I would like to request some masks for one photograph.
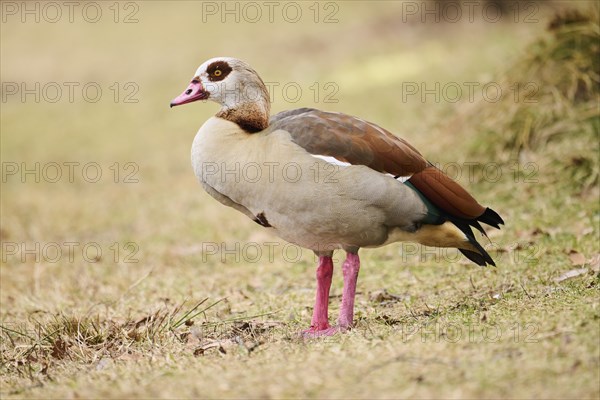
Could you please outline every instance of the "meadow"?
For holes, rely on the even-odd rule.
[[[457,14],[439,3],[415,1],[257,2],[255,7],[242,2],[158,1],[71,3],[26,3],[3,1],[0,31],[1,133],[0,394],[2,398],[556,398],[596,399],[600,397],[600,239],[599,138],[600,33],[597,2],[509,2],[500,19],[481,0]],[[169,110],[169,101],[184,90],[200,62],[222,54],[250,62],[270,88],[273,112],[304,106],[344,112],[379,124],[417,147],[426,157],[463,184],[480,202],[497,210],[506,222],[501,231],[488,230],[489,240],[481,238],[498,267],[479,268],[454,251],[422,247],[408,243],[362,250],[354,329],[343,335],[304,341],[297,333],[309,325],[313,305],[315,257],[308,251],[287,244],[236,211],[216,202],[198,185],[189,162],[190,147],[198,127],[218,110],[218,105],[197,103]],[[343,253],[338,253],[329,305],[335,319],[341,297]]]

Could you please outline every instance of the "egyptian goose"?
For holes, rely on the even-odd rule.
[[[358,253],[361,247],[377,247],[400,241],[410,241],[429,246],[457,248],[469,259],[479,265],[494,264],[490,256],[475,239],[472,227],[485,234],[480,222],[496,228],[505,221],[495,212],[482,206],[459,185],[430,163],[412,146],[379,126],[349,115],[306,108],[285,111],[270,117],[269,93],[259,75],[246,63],[235,58],[217,57],[200,65],[187,89],[170,103],[171,107],[201,100],[211,100],[221,105],[220,111],[204,123],[195,137],[192,148],[192,162],[195,174],[206,191],[218,201],[239,211],[287,241],[314,251],[318,257],[316,298],[311,325],[303,334],[310,337],[330,335],[352,327],[355,292],[360,263]],[[332,255],[335,249],[343,249],[348,255],[342,267],[344,284],[338,326],[330,326],[328,319],[328,300],[333,271]]]

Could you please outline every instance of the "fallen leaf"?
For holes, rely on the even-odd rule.
[[[195,348],[193,352],[194,356],[204,355],[206,351],[212,349],[216,349],[222,354],[227,354],[227,351],[232,349],[238,346],[238,343],[233,339],[227,339],[223,340],[216,340],[209,342],[207,342]]]
[[[595,272],[600,272],[600,254],[597,254],[588,260],[587,261],[588,266]]]
[[[193,353],[195,356],[204,355],[207,350],[214,348],[221,350],[221,345],[219,341],[213,341],[213,342],[203,344],[203,345],[199,346],[194,349]]]
[[[67,351],[70,346],[70,344],[65,341],[61,338],[58,338],[53,344],[52,349],[51,356],[58,359],[63,359],[67,355]]]
[[[386,289],[381,289],[383,290],[377,290],[370,292],[369,293],[369,300],[373,302],[379,303],[390,302],[397,302],[403,300],[403,296],[400,296],[389,293]]]
[[[201,336],[193,332],[189,332],[186,336],[184,340],[185,340],[186,346],[196,348],[201,342]]]
[[[569,253],[569,257],[573,266],[581,266],[585,264],[586,263],[586,259],[584,255],[580,253],[573,250]]]
[[[586,274],[589,270],[586,268],[582,268],[578,269],[574,269],[566,272],[559,277],[554,279],[557,283],[582,275]]]
[[[535,242],[531,241],[522,241],[517,243],[510,246],[509,247],[509,251],[526,250],[531,249],[533,245],[534,246],[535,246]]]
[[[557,235],[563,232],[562,228],[558,227],[545,228],[535,227],[536,228],[526,230],[518,231],[516,232],[517,236],[522,239],[531,239],[536,238],[540,236],[549,236],[553,238]]]

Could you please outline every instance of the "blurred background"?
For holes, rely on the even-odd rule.
[[[184,299],[228,297],[217,318],[284,309],[278,319],[308,322],[312,302],[313,256],[306,251],[298,257],[278,251],[267,261],[262,243],[279,241],[242,215],[217,203],[198,186],[190,165],[190,147],[197,129],[218,110],[217,104],[201,102],[169,110],[169,102],[185,89],[199,64],[212,57],[229,56],[243,59],[255,68],[270,88],[273,113],[293,108],[312,107],[351,114],[380,125],[415,145],[427,158],[451,172],[485,204],[492,206],[509,222],[503,236],[491,236],[502,270],[493,282],[506,281],[508,274],[536,274],[546,280],[569,266],[571,250],[586,257],[598,253],[598,91],[599,79],[598,3],[590,1],[479,1],[466,2],[424,1],[222,2],[218,1],[28,2],[2,1],[0,78],[2,82],[0,121],[2,170],[0,299],[2,324],[13,326],[35,313],[99,313],[106,320],[123,321]],[[424,293],[423,281],[454,277],[466,265],[415,256],[399,245],[365,252],[365,269],[381,268],[378,273],[361,275],[364,293],[384,287],[393,292]],[[259,262],[236,248],[254,242],[263,252]],[[421,274],[421,279],[411,282],[397,266],[412,266],[405,274]],[[222,255],[223,244],[236,249],[238,256]],[[523,262],[523,254],[535,257],[537,268]],[[15,351],[5,342],[6,355]],[[534,253],[528,245],[538,243]]]

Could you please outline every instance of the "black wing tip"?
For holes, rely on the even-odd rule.
[[[490,265],[495,267],[496,265],[487,252],[484,251],[485,256],[476,252],[468,250],[462,249],[458,249],[463,255],[476,264],[483,267]]]
[[[472,250],[463,249],[459,248],[459,251],[469,259],[478,265],[483,266],[490,265],[495,267],[496,265],[494,261],[489,254],[481,245],[476,239],[471,229],[470,224],[453,223],[464,233],[467,238],[469,243],[476,249]]]
[[[504,225],[505,223],[503,219],[501,218],[499,214],[490,208],[486,208],[483,214],[477,218],[477,220],[498,229],[500,229],[500,225]]]
[[[478,264],[484,266],[485,266],[485,263],[489,264],[496,267],[495,263],[489,254],[481,245],[475,238],[474,236],[470,236],[469,238],[469,242],[473,245],[474,245],[477,250],[480,254],[484,262],[484,264]]]

